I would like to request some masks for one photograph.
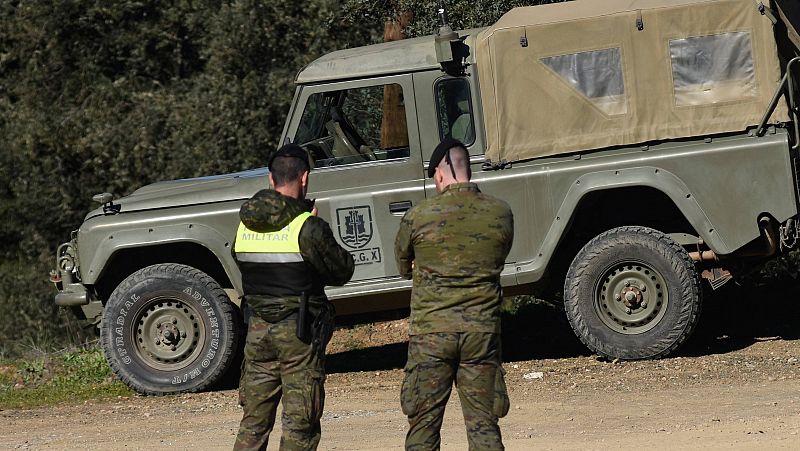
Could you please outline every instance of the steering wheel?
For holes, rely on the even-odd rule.
[[[341,122],[333,120],[326,123],[326,127],[331,135],[346,148],[349,155],[358,156],[362,157],[366,161],[371,161],[376,159],[372,153],[371,149],[367,145],[362,145],[357,148],[356,147],[344,131]]]

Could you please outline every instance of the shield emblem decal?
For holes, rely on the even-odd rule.
[[[373,232],[373,223],[370,206],[358,206],[337,209],[337,221],[339,237],[344,245],[352,249],[358,249],[362,248],[368,244],[372,238]]]

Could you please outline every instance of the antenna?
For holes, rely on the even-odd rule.
[[[446,9],[442,0],[441,0],[437,3],[439,4],[438,13],[439,18],[441,23],[440,22],[440,27],[443,27],[448,26],[448,18],[447,14]]]

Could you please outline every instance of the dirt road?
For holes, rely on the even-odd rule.
[[[701,321],[701,332],[675,357],[657,361],[631,362],[603,362],[588,354],[565,329],[558,312],[542,307],[505,324],[506,370],[512,405],[510,414],[500,421],[506,447],[511,450],[558,449],[800,449],[800,308],[795,301],[792,306],[779,308],[762,303],[712,308],[712,320]],[[207,393],[154,398],[137,397],[26,411],[0,411],[0,449],[179,449],[231,449],[241,412],[235,390]],[[403,320],[338,331],[332,344],[321,450],[401,449],[407,424],[397,404],[406,347]],[[454,393],[448,408],[442,433],[444,450],[467,449],[458,399]],[[277,430],[270,448],[277,449]]]

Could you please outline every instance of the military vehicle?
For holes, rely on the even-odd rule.
[[[563,292],[564,311],[575,333],[590,350],[607,358],[632,359],[660,358],[676,350],[695,329],[706,292],[796,245],[798,239],[797,116],[798,6],[792,1],[716,0],[581,0],[513,9],[488,28],[454,32],[444,24],[436,35],[332,52],[307,65],[296,77],[296,90],[281,141],[301,144],[314,158],[310,197],[358,265],[351,283],[326,290],[341,316],[408,308],[410,282],[399,277],[392,249],[401,215],[435,190],[424,169],[435,145],[446,137],[458,138],[468,145],[475,179],[483,191],[508,201],[515,214],[516,238],[501,278],[507,296],[549,286]],[[116,200],[109,194],[94,196],[101,204],[57,251],[56,304],[74,308],[99,327],[104,352],[117,376],[136,391],[153,394],[202,390],[212,385],[229,369],[241,343],[242,319],[236,304],[241,293],[240,274],[231,254],[241,202],[267,185],[266,168],[239,173],[155,183]]]

